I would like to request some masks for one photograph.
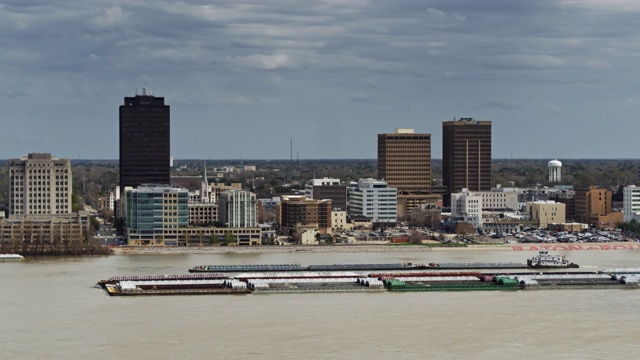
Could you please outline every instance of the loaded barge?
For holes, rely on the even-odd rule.
[[[113,277],[107,280],[102,280],[97,283],[101,287],[111,296],[166,295],[201,295],[224,294],[246,294],[251,292],[247,288],[246,283],[217,274],[202,274],[198,275],[170,275],[148,276],[133,276]]]
[[[384,270],[388,271],[395,270],[506,270],[537,268],[578,268],[579,266],[566,260],[565,256],[549,255],[547,250],[540,250],[537,256],[527,260],[527,264],[509,262],[497,263],[471,262],[473,263],[433,263],[425,264],[403,263],[363,264],[344,264],[310,265],[304,266],[298,263],[286,264],[211,265],[201,265],[193,267],[187,270],[192,273],[236,273],[262,271],[271,272],[276,272],[285,271],[289,272],[304,271],[367,271]]]
[[[99,281],[98,285],[112,296],[161,295],[247,294],[305,292],[388,292],[471,291],[549,289],[640,289],[640,269],[608,269],[596,272],[536,273],[521,273],[516,275],[505,273],[485,273],[478,271],[382,271],[367,273],[357,273],[345,271],[329,272],[283,272],[245,273],[229,276],[222,274],[201,274],[117,277],[106,280]]]
[[[473,269],[526,269],[528,265],[517,263],[435,263],[423,264],[401,263],[392,263],[388,264],[343,264],[313,265],[303,266],[299,264],[255,265],[202,265],[189,268],[188,271],[192,273],[236,273],[260,271],[274,272],[283,271],[356,271],[395,270],[450,270]]]

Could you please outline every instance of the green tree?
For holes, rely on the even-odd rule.
[[[236,242],[234,235],[230,232],[225,232],[224,237],[224,244],[235,244]]]
[[[90,223],[92,234],[95,234],[100,228],[100,223],[96,218],[96,217],[91,216],[90,219]]]

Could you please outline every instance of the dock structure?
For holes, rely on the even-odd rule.
[[[502,272],[499,268],[493,270],[481,269],[465,271],[451,271],[397,270],[364,272],[346,271],[283,271],[241,272],[234,274],[215,273],[171,275],[121,276],[99,281],[99,285],[111,296],[163,295],[255,294],[303,292],[415,292],[444,291],[474,291],[560,289],[640,289],[640,269],[609,269],[593,272],[523,272],[515,274]]]

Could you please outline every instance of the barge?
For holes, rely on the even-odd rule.
[[[121,276],[99,281],[98,285],[112,296],[167,295],[190,295],[284,293],[301,292],[309,293],[324,292],[408,292],[526,290],[550,289],[640,289],[640,269],[609,269],[604,271],[590,272],[579,272],[527,273],[513,274],[502,272],[490,273],[474,271],[465,272],[449,271],[425,271],[421,272],[397,271],[364,273],[344,272],[311,272],[247,273],[230,276],[219,274],[162,275],[152,276]]]
[[[403,270],[485,270],[527,269],[529,266],[526,264],[509,262],[505,263],[488,263],[475,262],[471,263],[434,263],[424,264],[402,263],[374,264],[337,264],[313,265],[303,266],[299,264],[285,264],[271,265],[267,264],[263,265],[258,264],[248,265],[203,265],[191,267],[187,270],[191,273],[232,273],[255,272],[311,272],[334,271],[380,271]]]
[[[25,261],[25,259],[22,255],[16,254],[0,254],[0,262],[18,262]]]
[[[299,271],[349,271],[358,270],[362,271],[371,270],[402,270],[421,269],[427,267],[424,265],[420,265],[409,263],[373,264],[343,264],[313,265],[303,266],[299,264],[268,264],[230,265],[202,265],[193,267],[187,270],[192,273],[198,273],[219,272],[223,273],[260,272]]]
[[[201,295],[224,294],[246,294],[250,293],[245,282],[233,279],[214,277],[209,278],[200,276],[193,277],[176,275],[163,275],[165,276],[137,277],[122,277],[99,281],[98,285],[104,289],[110,296],[128,296],[151,295]]]

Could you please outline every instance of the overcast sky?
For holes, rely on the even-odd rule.
[[[30,152],[49,152],[60,158],[118,159],[118,106],[145,86],[171,106],[171,152],[175,159],[289,159],[291,137],[294,157],[303,159],[376,158],[376,134],[393,132],[394,128],[414,128],[416,132],[432,134],[432,158],[441,158],[442,122],[462,117],[493,121],[493,158],[637,158],[640,129],[640,0],[467,0],[379,1],[357,0],[291,1],[155,1],[0,0],[0,158],[15,158]]]

